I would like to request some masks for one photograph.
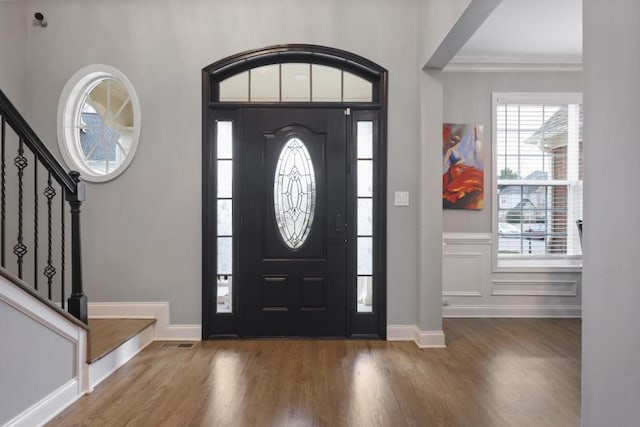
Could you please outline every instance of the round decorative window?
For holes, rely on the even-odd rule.
[[[125,75],[115,68],[104,65],[91,65],[80,70],[72,76],[63,89],[58,108],[58,141],[62,155],[68,166],[79,171],[84,181],[101,182],[110,180],[121,174],[130,165],[136,150],[140,133],[140,107],[137,95],[132,85]]]

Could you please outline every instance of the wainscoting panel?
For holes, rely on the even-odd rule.
[[[492,251],[494,242],[490,233],[443,233],[443,278],[442,289],[444,317],[579,317],[581,313],[581,273],[573,271],[534,270],[530,271],[493,271]]]
[[[567,281],[555,280],[493,280],[491,295],[499,296],[503,296],[507,295],[512,296],[577,296],[577,281],[565,280]]]
[[[481,285],[482,281],[481,272],[481,263],[482,253],[443,253],[443,296],[482,296],[482,290]]]

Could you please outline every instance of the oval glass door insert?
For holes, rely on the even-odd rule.
[[[301,139],[295,137],[288,140],[280,153],[275,170],[274,189],[273,193],[275,218],[281,240],[288,248],[295,251],[301,248],[309,235],[314,217],[316,201],[315,173],[309,152]]]

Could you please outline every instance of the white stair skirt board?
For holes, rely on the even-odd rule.
[[[413,341],[420,348],[446,348],[444,331],[423,331],[414,325],[387,325],[387,341]]]
[[[77,378],[74,378],[31,407],[8,422],[4,427],[30,427],[43,425],[52,419],[82,396],[83,394],[78,393],[79,383]]]
[[[562,306],[558,305],[545,306],[541,305],[517,305],[505,306],[456,305],[454,306],[443,307],[443,317],[448,318],[582,318],[582,310],[581,306],[571,305]]]
[[[0,277],[0,300],[1,300],[50,330],[72,342],[75,348],[74,377],[18,415],[8,422],[5,426],[28,426],[43,425],[84,395],[88,390],[89,381],[87,375],[87,370],[85,362],[87,351],[87,331],[71,322],[51,309],[23,290],[12,284],[5,277]]]
[[[88,305],[88,312],[89,318],[136,318],[155,319],[153,340],[160,341],[201,341],[201,325],[193,324],[187,324],[171,325],[169,322],[169,302],[90,302]]]
[[[98,360],[93,363],[89,364],[89,391],[93,391],[96,386],[105,379],[135,356],[146,347],[154,341],[154,329],[152,324],[141,332],[128,340]]]

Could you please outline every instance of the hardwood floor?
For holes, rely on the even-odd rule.
[[[161,349],[159,343],[154,343],[103,383],[53,420],[49,426],[285,426],[579,426],[580,404],[581,322],[576,319],[445,319],[444,325],[447,341],[447,349],[419,350],[413,342],[290,340],[213,341],[198,343],[191,349]]]
[[[88,319],[89,333],[89,354],[87,360],[90,364],[100,359],[120,345],[151,325],[155,323],[155,319]]]

